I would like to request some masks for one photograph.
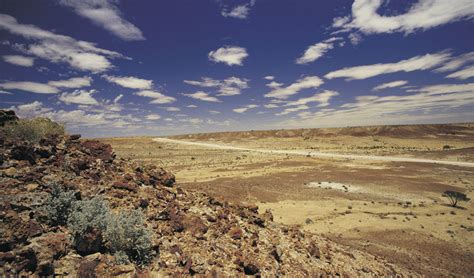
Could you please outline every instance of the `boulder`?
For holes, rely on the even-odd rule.
[[[19,145],[15,146],[11,149],[10,156],[12,159],[28,161],[32,164],[36,163],[37,156],[35,150],[35,148],[29,145]]]
[[[108,162],[112,162],[115,157],[111,145],[102,143],[98,141],[94,140],[88,140],[84,142],[83,141],[82,146],[84,151],[88,154],[97,159],[99,159]]]
[[[95,229],[90,229],[92,230],[87,231],[84,236],[76,240],[76,249],[79,254],[83,256],[99,252],[103,247],[103,243],[102,245],[103,240],[102,233],[99,231]]]
[[[0,126],[4,126],[6,123],[18,120],[18,118],[13,110],[0,110]]]

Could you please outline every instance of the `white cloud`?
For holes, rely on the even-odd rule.
[[[290,114],[290,113],[309,109],[310,107],[306,105],[300,105],[298,106],[284,109],[282,112],[274,114],[278,116]]]
[[[207,93],[202,91],[198,91],[198,92],[186,94],[182,94],[185,96],[195,99],[203,101],[214,102],[221,102],[220,100],[215,97],[212,96]]]
[[[9,63],[12,64],[25,67],[32,67],[34,63],[34,58],[25,56],[17,55],[4,55],[3,57],[4,61]]]
[[[275,104],[271,103],[269,104],[265,104],[264,107],[267,108],[271,109],[276,108],[277,108],[281,107]]]
[[[229,11],[225,8],[221,11],[221,15],[225,17],[229,17],[241,19],[245,19],[248,17],[250,10],[250,8],[248,4],[243,4],[245,5],[240,5],[235,7]]]
[[[169,112],[176,112],[181,111],[181,109],[177,107],[166,107],[165,110]]]
[[[33,25],[21,24],[13,17],[5,14],[0,14],[0,29],[4,29],[13,34],[21,36],[26,39],[36,41],[36,43],[27,45],[21,44],[15,44],[14,48],[27,54],[36,56],[54,63],[67,63],[73,68],[79,70],[95,72],[102,72],[114,68],[109,59],[112,58],[125,58],[124,56],[116,52],[96,47],[93,43],[77,40],[71,37],[57,34],[49,31],[44,30]]]
[[[92,78],[88,77],[74,77],[76,78],[71,78],[67,80],[49,81],[48,84],[49,85],[56,87],[63,88],[76,88],[87,87],[91,85]]]
[[[246,112],[250,109],[256,108],[260,106],[254,104],[250,104],[243,107],[234,109],[232,110],[236,113],[240,113],[241,114]]]
[[[196,108],[199,106],[193,105],[188,105],[185,107],[192,108]]]
[[[221,62],[226,64],[230,66],[235,65],[243,65],[243,60],[247,57],[249,56],[245,48],[234,46],[226,46],[218,49],[214,51],[210,51],[208,55],[208,58],[212,61],[218,63],[216,62]]]
[[[67,104],[71,104],[90,105],[97,105],[100,103],[91,95],[97,92],[97,91],[93,89],[88,91],[86,90],[75,90],[74,92],[70,93],[64,93],[60,95],[59,100]]]
[[[357,33],[352,33],[348,35],[348,37],[352,45],[357,45],[363,40],[361,35]]]
[[[320,93],[317,93],[310,97],[302,98],[299,99],[295,101],[288,102],[285,106],[298,106],[305,105],[309,103],[315,102],[319,103],[317,107],[325,107],[329,105],[329,100],[333,97],[339,95],[339,93],[335,91],[327,90],[325,90]]]
[[[154,120],[152,121],[156,120],[158,120],[162,117],[160,115],[156,114],[150,114],[146,116],[145,115],[145,119],[150,120]]]
[[[218,88],[218,92],[217,96],[229,96],[240,95],[242,89],[248,89],[248,79],[243,79],[235,77],[230,77],[223,80],[217,80],[207,77],[203,77],[200,81],[188,80],[184,80],[184,83],[196,86],[207,88],[214,88],[212,87]]]
[[[299,93],[299,91],[312,88],[313,89],[317,88],[324,83],[319,77],[315,76],[309,76],[298,80],[294,83],[286,87],[280,88],[276,88],[272,91],[264,95],[266,97],[276,98],[281,99],[285,99],[292,95]]]
[[[306,64],[314,61],[318,59],[323,56],[326,52],[334,48],[334,42],[338,40],[339,40],[343,39],[338,37],[333,37],[331,38],[326,40],[322,42],[309,46],[305,51],[303,55],[296,60],[297,65],[298,64]]]
[[[266,86],[270,88],[275,89],[279,88],[284,85],[283,83],[279,83],[275,81],[273,81],[271,82],[266,84]]]
[[[445,63],[440,67],[434,70],[436,72],[446,72],[456,70],[466,65],[474,62],[474,52],[470,52],[458,56],[451,59]]]
[[[0,88],[14,90],[19,90],[36,93],[43,94],[54,94],[59,93],[59,90],[55,87],[46,84],[34,82],[24,81],[20,81],[16,82],[12,81],[10,82],[0,83]]]
[[[12,93],[2,90],[0,90],[0,94],[12,95]]]
[[[391,88],[403,86],[407,84],[409,82],[405,80],[397,80],[399,81],[394,81],[381,84],[377,86],[372,89],[374,91],[381,90],[387,88]]]
[[[445,77],[450,78],[454,78],[458,79],[463,80],[474,77],[474,65],[471,65],[459,71],[452,73]]]
[[[172,103],[176,101],[176,98],[168,96],[165,95],[159,92],[148,90],[144,90],[136,93],[134,94],[136,95],[144,97],[152,98],[153,100],[149,103],[156,104],[161,104]]]
[[[150,89],[153,85],[153,81],[130,76],[115,76],[103,75],[102,77],[106,79],[108,81],[119,85],[126,88],[137,89]]]
[[[403,71],[408,72],[430,69],[439,66],[450,58],[450,54],[446,52],[439,52],[434,54],[428,54],[421,56],[416,56],[409,59],[400,61],[395,63],[378,64],[359,66],[345,68],[331,72],[324,76],[328,79],[345,77],[349,80],[358,79],[364,79],[380,75]]]
[[[208,110],[209,113],[212,114],[216,115],[222,113],[220,111],[212,110]]]
[[[335,109],[330,109],[318,111],[313,113],[309,112],[299,113],[299,119],[280,123],[286,126],[339,126],[414,123],[426,122],[447,121],[446,119],[459,119],[469,114],[461,112],[461,107],[468,108],[474,106],[474,83],[466,84],[443,84],[423,87],[419,89],[409,90],[414,94],[406,95],[374,96],[375,95],[357,96],[354,102],[344,104]],[[469,117],[463,120],[472,120],[472,112]]]
[[[409,8],[405,13],[393,16],[387,16],[381,15],[383,0],[355,0],[352,6],[352,14],[351,19],[346,17],[334,19],[333,27],[340,28],[344,30],[357,29],[366,34],[381,33],[389,33],[398,32],[411,33],[417,30],[425,30],[456,21],[473,18],[474,14],[474,5],[472,0],[458,0],[454,1],[438,0],[420,0]]]
[[[90,20],[95,24],[107,30],[121,39],[129,41],[138,40],[143,40],[145,39],[141,31],[136,26],[124,19],[120,11],[116,5],[119,1],[109,0],[60,0],[61,5],[72,7],[77,14]]]
[[[270,81],[275,79],[275,77],[273,76],[266,76],[263,78]]]

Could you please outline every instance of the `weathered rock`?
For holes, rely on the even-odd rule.
[[[18,120],[18,118],[13,110],[0,110],[0,126],[4,126],[6,123]]]
[[[139,187],[136,184],[127,182],[117,181],[118,182],[114,182],[112,186],[113,188],[125,190],[132,192],[137,192]]]
[[[10,156],[12,159],[28,161],[32,164],[36,164],[37,155],[36,155],[34,147],[33,147],[29,145],[19,145],[17,146],[16,146],[11,149]]]
[[[93,157],[107,162],[111,162],[116,157],[113,153],[112,148],[109,144],[105,144],[98,141],[88,140],[84,142],[83,141],[82,146],[86,153],[90,154]]]
[[[76,242],[76,249],[79,254],[84,256],[85,255],[96,253],[103,249],[103,240],[102,233],[99,231],[95,229],[91,229],[85,233],[85,235]]]

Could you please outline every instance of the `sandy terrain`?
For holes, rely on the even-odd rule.
[[[474,132],[470,124],[465,125],[413,126],[394,128],[302,130],[292,131],[273,131],[190,135],[156,140],[152,138],[118,138],[102,140],[112,144],[119,156],[135,160],[159,163],[176,174],[177,182],[188,188],[207,192],[234,202],[257,203],[261,211],[271,210],[276,221],[287,224],[300,226],[306,230],[325,235],[338,242],[379,255],[396,264],[402,265],[417,273],[429,276],[474,276],[474,201],[461,203],[462,208],[447,207],[447,200],[440,195],[446,190],[454,190],[466,193],[471,199],[474,188]]]

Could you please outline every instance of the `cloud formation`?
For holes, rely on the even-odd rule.
[[[153,99],[149,102],[152,104],[161,104],[172,103],[176,101],[176,98],[169,96],[167,96],[159,92],[154,91],[150,90],[145,90],[135,93],[135,95],[146,97]]]
[[[117,5],[118,1],[110,0],[60,0],[60,4],[73,8],[75,13],[90,20],[95,24],[105,29],[120,38],[128,41],[143,40],[145,39],[140,29],[128,21],[124,19],[122,14],[116,5]]]
[[[306,64],[314,61],[322,57],[325,53],[334,48],[334,43],[337,41],[343,39],[339,37],[333,37],[331,38],[326,40],[322,42],[312,45],[307,48],[302,56],[297,59],[296,58],[296,63],[299,64]]]
[[[102,77],[106,79],[108,81],[116,84],[126,88],[137,89],[150,89],[153,85],[153,81],[130,76],[115,76],[103,75]]]
[[[465,19],[472,19],[474,16],[474,6],[471,0],[458,0],[454,1],[438,0],[419,0],[408,9],[405,13],[393,16],[385,16],[381,14],[383,7],[382,5],[388,1],[385,0],[355,0],[352,6],[352,15],[347,17],[336,18],[333,23],[333,27],[347,31],[354,29],[359,30],[365,34],[403,32],[407,34],[412,33],[418,30],[425,30],[449,23]]]
[[[27,67],[32,67],[34,63],[34,58],[25,56],[17,55],[4,55],[3,58],[4,61],[8,63],[20,66]]]
[[[228,17],[240,19],[245,19],[248,17],[250,10],[250,8],[248,4],[243,4],[245,5],[240,5],[233,8],[229,11],[225,8],[221,11],[221,15],[225,17]]]
[[[459,71],[454,72],[445,77],[449,78],[453,78],[463,80],[474,77],[474,65],[471,65]]]
[[[243,107],[234,109],[232,110],[236,113],[237,113],[241,114],[246,112],[251,109],[259,107],[259,106],[254,104],[250,104]]]
[[[0,83],[0,88],[12,90],[18,90],[35,93],[42,94],[55,94],[59,93],[59,91],[56,87],[46,84],[36,82],[24,81],[10,81],[12,82],[8,82]]]
[[[233,96],[241,94],[241,90],[249,88],[248,84],[249,80],[244,78],[230,77],[223,80],[218,80],[207,77],[202,77],[200,81],[188,80],[184,80],[183,82],[190,85],[207,88],[217,88],[218,92],[217,96]]]
[[[317,88],[325,82],[316,76],[308,76],[298,80],[294,83],[286,87],[275,86],[272,91],[264,95],[264,97],[271,98],[285,99],[293,95],[298,93],[302,90],[307,89],[313,89]]]
[[[233,46],[224,46],[214,51],[210,51],[208,54],[208,58],[212,61],[218,63],[224,63],[230,66],[237,65],[242,66],[243,64],[243,60],[247,57],[249,56],[245,48],[241,47]]]
[[[397,80],[399,81],[394,81],[381,84],[373,88],[373,91],[376,91],[388,88],[391,88],[403,86],[407,84],[409,82],[405,80]]]
[[[71,37],[57,34],[49,31],[44,30],[36,26],[18,23],[14,17],[4,14],[0,14],[0,29],[4,29],[13,34],[21,36],[25,39],[35,41],[35,43],[29,44],[15,44],[15,49],[27,54],[35,56],[49,61],[53,63],[65,63],[77,70],[95,72],[104,72],[114,67],[109,59],[118,58],[126,58],[118,52],[112,51],[96,47],[93,43],[77,40]]]
[[[220,100],[215,97],[208,94],[208,93],[201,91],[199,91],[194,93],[182,94],[185,96],[195,99],[203,101],[212,102],[221,102]]]
[[[86,90],[75,90],[74,92],[70,93],[63,93],[59,96],[59,100],[67,104],[91,105],[98,105],[99,103],[92,95],[97,92],[97,91],[93,89],[88,91]]]
[[[74,77],[76,78],[72,78],[65,80],[49,81],[48,84],[49,85],[60,88],[76,88],[87,87],[91,85],[92,79],[93,78],[87,77]]]
[[[400,72],[408,72],[431,69],[441,65],[451,57],[449,53],[445,52],[438,52],[438,53],[416,56],[408,59],[393,63],[367,65],[343,68],[329,73],[325,75],[325,78],[330,79],[345,77],[346,80],[365,79],[379,75]]]

